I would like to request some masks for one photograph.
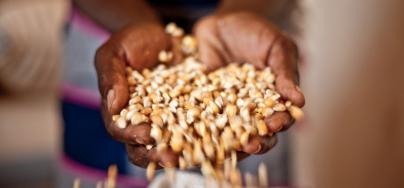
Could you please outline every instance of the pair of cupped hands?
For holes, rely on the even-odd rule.
[[[128,65],[137,71],[146,68],[152,68],[158,64],[158,55],[161,50],[172,50],[177,40],[165,33],[163,25],[158,23],[143,23],[135,25],[129,25],[112,35],[110,39],[97,50],[95,61],[100,91],[102,98],[102,104],[101,108],[107,131],[115,139],[125,143],[129,159],[135,165],[145,167],[151,161],[157,162],[161,167],[177,166],[178,156],[169,149],[158,155],[155,148],[148,150],[145,146],[154,142],[150,135],[151,126],[145,123],[134,126],[128,126],[124,129],[118,128],[112,120],[112,115],[117,114],[127,105],[130,97],[125,69]],[[301,108],[305,102],[304,97],[298,86],[299,77],[297,64],[298,60],[298,52],[295,43],[272,24],[262,17],[251,12],[234,12],[225,14],[213,14],[199,20],[193,29],[194,34],[198,42],[199,58],[211,71],[232,62],[249,62],[259,69],[270,66],[276,77],[276,88],[284,100],[289,100]],[[238,153],[240,159],[252,154],[261,154],[266,152],[276,144],[277,140],[275,136],[268,137],[256,136],[250,138],[247,145],[242,148]],[[266,124],[271,132],[286,130],[295,122],[287,112],[277,112],[265,119]]]

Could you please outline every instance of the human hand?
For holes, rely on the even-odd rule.
[[[151,68],[158,63],[157,57],[160,51],[170,48],[171,41],[169,36],[164,32],[164,28],[159,24],[149,23],[144,23],[140,25],[130,25],[124,28],[120,31],[112,35],[110,39],[97,50],[95,62],[100,92],[102,97],[102,102],[101,109],[106,129],[113,138],[126,144],[129,160],[137,166],[146,167],[150,160],[152,160],[166,166],[176,161],[173,153],[168,150],[158,156],[157,157],[155,149],[147,150],[145,146],[154,142],[150,135],[150,125],[145,123],[134,126],[128,126],[123,129],[119,128],[112,119],[112,115],[119,114],[122,109],[127,105],[129,98],[129,92],[126,71],[128,65],[134,69],[140,71],[146,68]]]
[[[228,63],[235,62],[247,62],[253,64],[256,68],[261,69],[270,66],[276,77],[276,89],[281,95],[283,100],[289,100],[295,105],[301,107],[304,105],[305,101],[304,97],[298,86],[299,82],[299,77],[297,64],[298,60],[298,54],[297,47],[293,41],[282,33],[273,25],[264,18],[249,12],[234,12],[207,16],[201,20],[194,26],[194,33],[198,41],[198,45],[200,60],[211,70],[224,66]],[[249,138],[249,144],[243,148],[243,152],[250,154],[264,153],[273,147],[276,143],[276,137],[257,137]],[[272,132],[276,132],[287,129],[295,122],[288,112],[277,112],[265,119],[268,129]]]

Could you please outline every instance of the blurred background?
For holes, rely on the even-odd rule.
[[[249,161],[268,160],[270,179],[274,184],[295,187],[404,187],[404,86],[404,11],[404,0],[357,0],[353,1],[343,0],[334,1],[306,0],[298,2],[298,14],[294,15],[293,23],[302,31],[296,36],[304,62],[300,68],[302,88],[306,96],[306,119],[286,133],[282,133],[279,145],[263,157],[251,157]],[[98,170],[89,170],[80,167],[65,156],[75,157],[75,153],[62,153],[70,147],[63,143],[63,137],[69,136],[63,131],[66,113],[72,106],[64,101],[87,103],[89,110],[97,108],[99,98],[96,92],[96,80],[92,62],[94,51],[109,35],[106,31],[92,26],[91,19],[74,9],[71,2],[62,0],[0,0],[0,187],[71,187],[75,175],[86,180],[85,174],[92,174],[86,179],[93,180],[99,180],[105,177],[106,164]],[[123,177],[127,187],[145,186],[145,183],[134,183],[127,177]],[[139,177],[142,172],[132,169],[127,169]],[[288,17],[284,15],[273,18],[280,19]],[[95,119],[99,122],[99,117],[95,115]],[[77,96],[84,96],[80,100]]]

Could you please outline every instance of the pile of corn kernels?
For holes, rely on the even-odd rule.
[[[250,64],[238,64],[234,63],[227,66],[208,73],[205,67],[197,58],[196,40],[190,35],[183,36],[183,31],[174,24],[169,24],[166,28],[166,32],[182,40],[181,46],[182,52],[185,57],[181,64],[171,64],[173,52],[161,51],[158,58],[162,63],[152,70],[146,69],[139,72],[128,67],[127,72],[129,87],[131,97],[126,108],[118,115],[114,115],[113,119],[118,127],[123,129],[127,126],[135,126],[141,123],[149,123],[151,127],[150,135],[155,141],[155,145],[147,145],[148,150],[155,147],[158,153],[169,148],[179,155],[178,163],[180,169],[186,169],[197,166],[201,166],[201,170],[204,175],[227,180],[236,184],[240,183],[240,173],[236,168],[237,160],[236,151],[240,151],[242,147],[248,143],[250,137],[258,135],[271,137],[277,130],[269,130],[264,121],[265,117],[271,116],[274,112],[287,111],[297,120],[301,119],[303,114],[300,108],[296,107],[289,101],[283,101],[275,89],[275,76],[269,67],[262,70],[257,70]],[[147,169],[147,176],[152,179],[157,163],[151,162]]]

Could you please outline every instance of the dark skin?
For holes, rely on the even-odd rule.
[[[194,33],[197,38],[201,61],[211,70],[224,66],[229,62],[250,62],[259,69],[270,66],[276,75],[276,86],[283,99],[292,101],[296,105],[302,107],[304,103],[304,97],[298,86],[298,70],[297,65],[298,57],[297,48],[293,41],[281,32],[273,25],[265,19],[259,10],[251,9],[244,10],[240,8],[249,6],[236,6],[228,1],[224,1],[215,13],[201,19],[195,24]],[[102,98],[102,111],[107,131],[115,139],[125,143],[130,161],[137,166],[146,167],[149,161],[156,161],[161,166],[177,166],[177,155],[173,152],[168,150],[161,154],[157,155],[155,149],[147,150],[144,146],[154,142],[150,135],[150,125],[144,124],[133,126],[128,126],[124,129],[118,128],[112,120],[112,115],[117,114],[126,106],[129,99],[128,83],[126,78],[125,67],[129,65],[136,70],[140,70],[156,66],[158,53],[162,50],[171,50],[174,41],[164,31],[163,25],[155,17],[151,12],[151,16],[144,21],[126,24],[122,29],[117,29],[110,39],[97,50],[95,62],[99,83],[99,87]],[[239,151],[239,157],[243,158],[251,154],[261,154],[266,152],[276,144],[276,137],[263,137],[257,136],[249,139],[249,143]],[[288,129],[294,122],[287,112],[278,112],[265,120],[270,131],[275,132]],[[145,2],[142,6],[149,7]]]

